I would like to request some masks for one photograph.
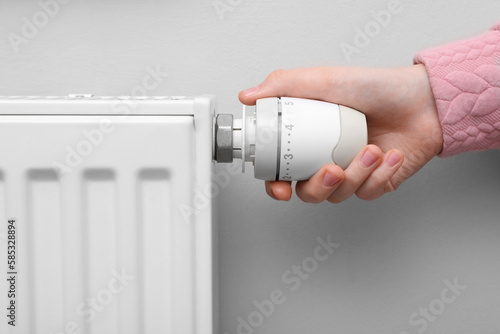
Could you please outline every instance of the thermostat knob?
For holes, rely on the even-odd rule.
[[[282,180],[292,181],[307,180],[325,164],[334,163],[343,168],[347,167],[354,158],[367,144],[367,127],[365,115],[358,111],[341,105],[315,100],[282,97],[258,99],[255,107],[245,107],[242,119],[234,119],[232,126],[232,157],[253,163],[256,178],[269,181]],[[216,149],[221,145],[228,146],[227,136],[217,136],[215,143],[216,152],[227,151],[223,149]],[[219,114],[217,123],[228,123],[228,117]],[[219,162],[230,162],[225,153]],[[217,141],[218,137],[226,138],[222,144]],[[225,132],[229,131],[226,125]]]

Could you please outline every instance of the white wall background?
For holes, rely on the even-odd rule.
[[[273,314],[243,333],[475,333],[499,333],[500,326],[500,156],[497,152],[467,154],[444,160],[436,159],[394,193],[374,202],[365,202],[354,198],[342,204],[307,205],[295,199],[287,203],[277,203],[266,196],[262,182],[253,179],[251,173],[234,176],[218,198],[220,223],[220,313],[221,333],[238,333],[238,317],[257,319],[253,302],[269,299],[272,290],[281,290],[286,298],[284,304],[276,305]],[[24,17],[31,21],[41,7],[37,1],[3,1],[0,6],[0,95],[62,95],[81,92],[105,95],[126,95],[146,76],[146,68],[158,65],[170,75],[152,95],[180,95],[217,94],[219,101],[219,112],[240,114],[237,91],[258,84],[274,69],[329,65],[349,65],[339,48],[341,42],[353,43],[355,26],[363,27],[372,19],[371,12],[386,8],[390,0],[242,1],[221,0],[236,5],[221,18],[214,9],[212,1],[72,1],[61,6],[52,19],[15,52],[6,36],[12,32],[20,35]],[[420,49],[482,33],[500,19],[500,2],[491,0],[421,1],[401,0],[403,8],[371,43],[352,59],[351,65],[374,66],[401,66],[411,64],[413,55]],[[314,252],[318,237],[326,239],[328,235],[341,246],[294,290],[281,276],[294,265],[299,265]],[[455,280],[468,287],[443,310],[439,301],[447,279]],[[429,320],[419,313],[431,305]],[[215,170],[224,171],[228,166],[217,166]],[[414,312],[415,323],[408,322]]]

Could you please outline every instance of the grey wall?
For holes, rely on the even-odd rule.
[[[233,176],[218,198],[219,213],[220,311],[221,333],[238,333],[238,317],[252,323],[240,333],[498,333],[500,326],[500,157],[497,152],[463,154],[446,160],[435,159],[396,192],[376,201],[366,202],[354,198],[342,204],[307,205],[295,199],[287,203],[277,203],[266,196],[262,182],[253,179],[251,173]],[[349,63],[338,47],[342,42],[353,43],[355,26],[363,27],[372,20],[371,12],[387,8],[389,0],[246,1],[234,0],[210,1],[72,1],[61,6],[55,15],[15,52],[7,37],[10,32],[21,34],[23,16],[30,20],[40,9],[38,2],[0,1],[0,95],[57,95],[73,93],[116,94],[126,95],[146,76],[146,68],[159,66],[170,75],[151,95],[193,95],[209,93],[218,95],[219,112],[240,113],[237,91],[258,84],[273,69],[328,65],[398,66],[411,64],[413,55],[420,49],[481,33],[500,20],[500,2],[491,0],[417,1],[401,0],[403,10]],[[329,236],[337,245],[335,251],[315,267],[311,258],[320,238],[326,240]],[[274,290],[273,312],[260,312],[254,303],[269,299]],[[293,265],[308,265],[310,273],[302,278],[289,271]],[[220,17],[212,5],[223,2],[232,8]],[[455,294],[447,288],[446,280],[463,286]],[[217,171],[224,172],[228,166],[216,166]]]

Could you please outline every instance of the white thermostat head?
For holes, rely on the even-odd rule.
[[[242,119],[233,119],[232,115],[217,115],[214,134],[215,138],[214,157],[217,162],[232,162],[234,158],[253,163],[256,178],[269,181],[282,180],[295,181],[308,179],[325,164],[334,163],[343,168],[347,167],[354,158],[367,144],[367,126],[364,114],[347,107],[321,101],[286,97],[281,98],[268,98],[257,100],[256,107],[244,107]]]

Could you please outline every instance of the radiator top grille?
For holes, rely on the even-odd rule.
[[[0,100],[178,100],[191,99],[194,97],[182,96],[100,96],[89,94],[71,94],[66,96],[0,96]]]

